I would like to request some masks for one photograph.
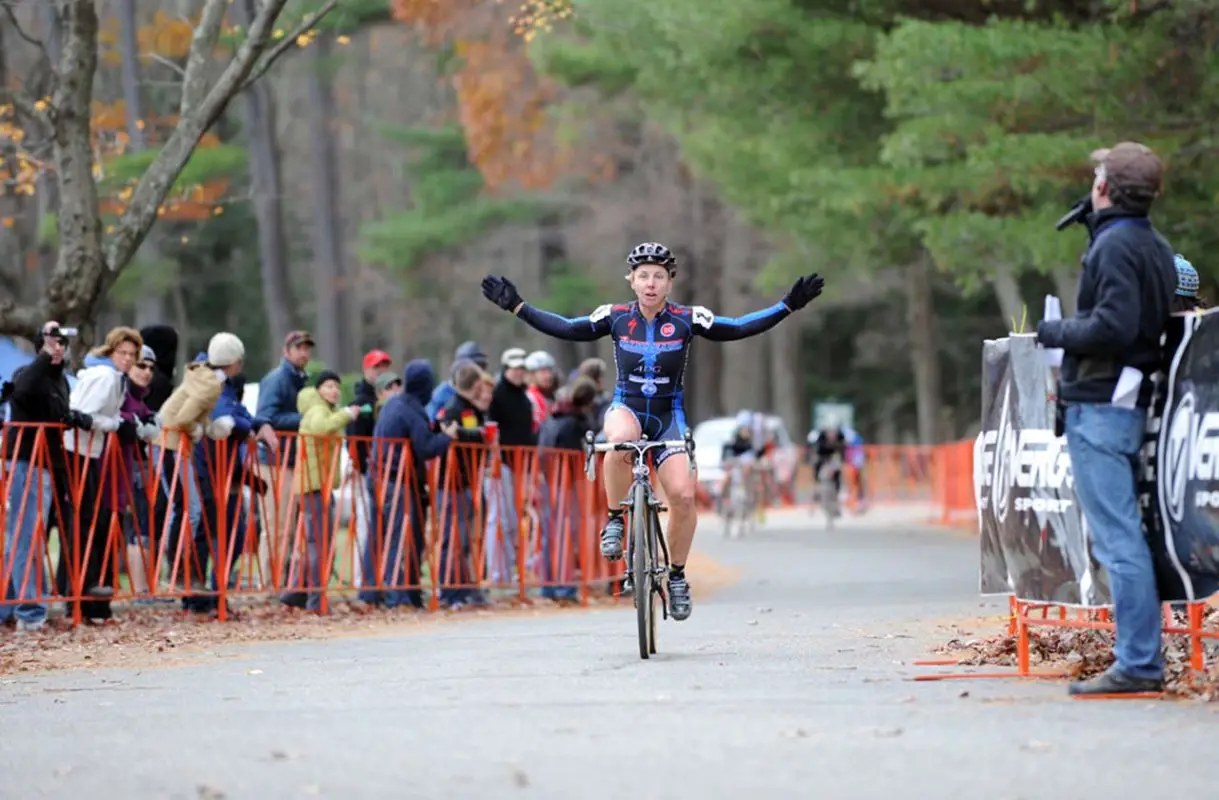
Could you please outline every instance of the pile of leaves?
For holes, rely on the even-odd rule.
[[[183,612],[176,604],[135,609],[115,603],[115,617],[105,624],[72,626],[69,619],[53,617],[42,631],[18,633],[0,628],[0,675],[27,674],[59,669],[164,666],[217,655],[217,647],[255,642],[329,638],[409,632],[454,619],[477,619],[492,616],[534,616],[556,612],[564,606],[546,601],[526,602],[515,598],[496,600],[488,606],[457,611],[421,612],[410,608],[382,609],[358,602],[332,601],[327,616],[266,601],[234,602],[225,622],[219,622],[215,614],[201,615]],[[612,598],[590,595],[590,606],[615,602]]]
[[[1061,669],[1071,679],[1086,679],[1101,673],[1111,665],[1114,637],[1112,631],[1075,628],[1035,626],[1029,628],[1029,662],[1032,669]],[[1184,697],[1207,701],[1219,701],[1219,639],[1203,639],[1206,655],[1204,672],[1191,681],[1188,641],[1183,635],[1165,636],[1166,696]],[[1017,637],[1005,634],[982,638],[954,637],[934,650],[938,654],[954,657],[961,666],[1017,666]],[[1219,632],[1219,608],[1206,606],[1202,631]],[[1188,623],[1184,612],[1177,611],[1173,627],[1186,627]]]

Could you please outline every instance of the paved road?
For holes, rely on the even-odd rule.
[[[193,665],[162,669],[58,673],[0,683],[0,797],[163,798],[299,798],[738,798],[769,789],[772,797],[865,798],[994,798],[1214,796],[1215,714],[1192,704],[1069,701],[1060,686],[1009,681],[913,683],[910,661],[946,635],[934,623],[998,612],[976,598],[974,541],[956,533],[857,528],[828,535],[789,518],[748,541],[725,542],[709,523],[699,546],[722,564],[740,569],[740,581],[698,604],[690,621],[661,627],[660,655],[647,663],[638,659],[630,608],[543,617],[469,621],[391,637],[259,645]]]

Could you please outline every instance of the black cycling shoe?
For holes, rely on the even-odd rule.
[[[600,551],[603,557],[611,561],[620,560],[623,556],[623,544],[625,532],[625,527],[622,515],[618,514],[610,516],[601,533],[600,540]]]
[[[684,576],[676,577],[671,575],[668,580],[669,598],[669,611],[672,618],[676,621],[684,621],[690,617],[692,610],[692,602],[689,583]]]

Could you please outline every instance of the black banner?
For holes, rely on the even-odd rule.
[[[1031,335],[1016,335],[983,343],[982,426],[974,447],[974,482],[980,533],[980,591],[984,594],[1013,594],[1021,600],[1093,607],[1111,604],[1107,575],[1091,554],[1088,527],[1076,501],[1065,437],[1054,437],[1053,377]],[[1203,599],[1219,590],[1219,310],[1175,318],[1167,346],[1176,354],[1149,413],[1138,486],[1146,536],[1153,555],[1160,594],[1164,601]]]

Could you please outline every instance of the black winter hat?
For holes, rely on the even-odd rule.
[[[329,381],[333,381],[341,385],[342,379],[338,373],[330,370],[325,370],[320,373],[315,381],[315,387],[319,388],[325,383]]]

